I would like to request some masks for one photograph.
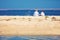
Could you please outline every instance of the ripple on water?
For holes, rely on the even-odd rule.
[[[60,40],[60,36],[0,36],[0,40]]]

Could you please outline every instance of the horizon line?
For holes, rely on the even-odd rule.
[[[43,10],[60,10],[60,8],[0,8],[0,10],[36,10],[34,9]]]

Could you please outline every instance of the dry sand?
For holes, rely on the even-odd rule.
[[[51,19],[53,16],[50,16],[46,19],[48,20],[45,20],[45,16],[36,16],[38,17],[30,16],[0,16],[0,35],[9,35],[7,36],[16,35],[60,35],[60,21],[52,21],[52,19]],[[56,19],[60,20],[60,16],[54,16]]]

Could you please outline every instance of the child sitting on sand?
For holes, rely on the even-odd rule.
[[[39,13],[37,9],[36,9],[34,13],[34,16],[39,16]]]

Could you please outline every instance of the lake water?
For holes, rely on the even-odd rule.
[[[0,36],[0,40],[60,40],[60,36]]]

